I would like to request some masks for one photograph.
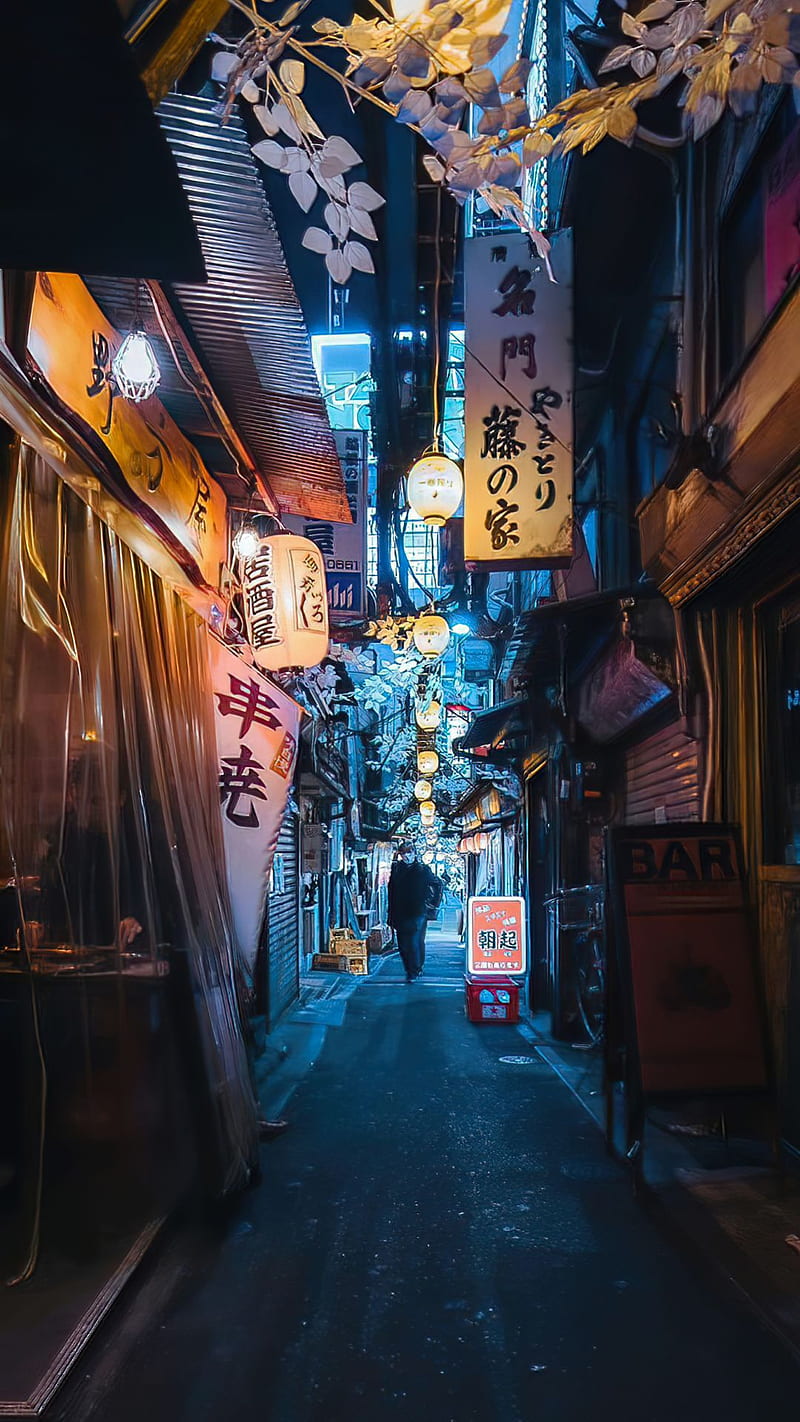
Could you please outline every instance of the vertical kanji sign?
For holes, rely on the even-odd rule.
[[[368,461],[367,434],[362,430],[335,429],[334,436],[341,462],[349,508],[352,516],[351,524],[291,515],[284,516],[286,527],[308,538],[319,547],[325,562],[329,619],[335,625],[362,620],[366,614],[366,585],[368,490]]]
[[[245,663],[215,638],[209,638],[211,673],[219,770],[219,792],[227,870],[234,922],[239,944],[251,968],[255,959],[270,869],[295,767],[301,707],[253,667]]]
[[[498,569],[513,567],[554,568],[569,565],[573,550],[573,385],[571,235],[564,232],[555,239],[551,255],[554,282],[524,233],[507,232],[470,238],[465,245],[466,319],[465,391],[465,493],[464,554],[467,565],[489,564]]]
[[[520,897],[476,896],[470,898],[468,904],[468,973],[478,975],[521,975],[526,972],[525,901]]]

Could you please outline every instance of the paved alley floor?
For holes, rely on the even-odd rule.
[[[341,1025],[328,1030],[320,1055],[287,1105],[292,1129],[263,1149],[264,1180],[237,1201],[224,1225],[176,1229],[119,1305],[52,1412],[62,1422],[308,1422],[611,1422],[756,1422],[773,1415],[795,1416],[800,1396],[800,1370],[784,1347],[722,1286],[712,1283],[681,1255],[632,1197],[626,1177],[605,1154],[601,1135],[569,1091],[512,1026],[470,1026],[463,1015],[462,950],[444,935],[431,934],[426,975],[409,988],[393,955],[349,997]]]

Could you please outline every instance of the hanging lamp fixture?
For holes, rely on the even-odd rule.
[[[140,284],[137,280],[136,286],[132,327],[124,339],[112,362],[112,371],[118,391],[126,399],[134,403],[139,403],[149,398],[155,391],[161,379],[161,374],[155,352],[144,330],[140,312]]]

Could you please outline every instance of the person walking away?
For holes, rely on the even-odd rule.
[[[414,981],[423,971],[425,956],[425,936],[429,912],[434,917],[441,897],[442,886],[439,880],[429,867],[417,861],[413,843],[405,842],[400,846],[392,868],[388,888],[388,921],[396,934],[398,946],[405,970],[407,983]]]

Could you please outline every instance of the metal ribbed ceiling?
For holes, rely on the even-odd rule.
[[[312,361],[310,340],[243,123],[235,111],[223,126],[215,101],[186,95],[169,95],[158,108],[159,119],[179,169],[201,243],[209,279],[206,286],[179,284],[172,288],[212,382],[282,510],[347,522],[350,518],[339,459]]]

